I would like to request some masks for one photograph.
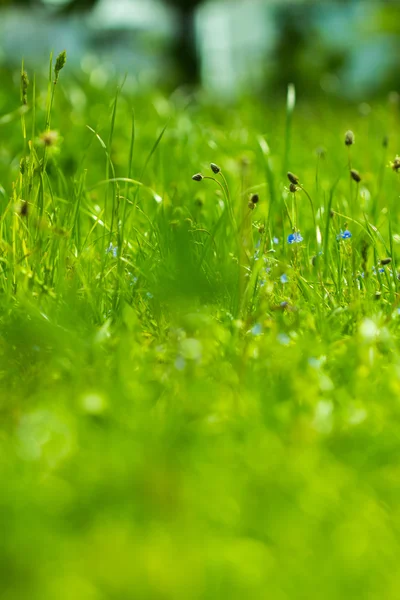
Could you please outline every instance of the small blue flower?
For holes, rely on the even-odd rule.
[[[345,230],[340,230],[340,234],[337,235],[337,240],[344,239],[348,239],[352,237],[352,236],[351,232],[347,229]]]
[[[303,237],[301,236],[300,232],[294,232],[296,233],[289,234],[287,238],[287,243],[291,244],[295,243],[299,243],[303,241]]]
[[[286,274],[282,274],[280,278],[281,283],[284,284],[288,282],[289,280],[288,276]]]
[[[113,245],[111,242],[109,246],[106,250],[107,255],[108,254],[111,253],[114,258],[118,257],[117,256],[118,251],[118,247]]]
[[[252,335],[257,336],[261,335],[262,331],[262,326],[260,323],[256,323],[252,328],[251,331]]]
[[[275,245],[279,244],[279,238],[275,237],[274,236],[272,240],[273,244],[275,244]]]
[[[278,342],[283,345],[286,346],[290,344],[290,338],[287,334],[283,333],[279,333],[277,337]]]
[[[381,267],[378,269],[379,273],[384,273],[385,271],[386,270],[382,267]],[[372,269],[373,274],[376,274],[377,272],[377,270],[375,266],[373,266]]]

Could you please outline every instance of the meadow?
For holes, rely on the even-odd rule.
[[[179,90],[169,96],[140,86],[132,79],[106,82],[69,71],[63,54],[51,60],[49,72],[1,71],[0,110],[0,600],[64,600],[172,600],[342,598],[399,600],[400,586],[397,570],[400,547],[400,284],[397,265],[400,244],[399,99],[396,94],[370,104],[296,101],[294,87],[279,101],[252,97],[233,104],[212,102],[205,93]]]

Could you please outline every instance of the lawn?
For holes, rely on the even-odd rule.
[[[186,600],[399,599],[400,583],[397,572],[400,549],[400,304],[398,267],[400,227],[399,99],[395,96],[363,105],[296,99],[293,87],[279,102],[260,97],[233,104],[212,102],[205,94],[177,91],[170,96],[142,88],[130,78],[100,88],[67,68],[63,54],[50,63],[49,75],[1,71],[0,107],[0,600]]]

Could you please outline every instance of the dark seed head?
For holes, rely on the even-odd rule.
[[[297,192],[299,188],[295,184],[291,183],[289,187],[290,192],[295,193]]]
[[[297,185],[299,183],[299,179],[296,175],[291,172],[289,172],[288,171],[287,176],[289,180],[292,184]]]
[[[26,201],[22,201],[22,203],[20,209],[20,215],[24,217],[28,216],[28,204]]]
[[[204,176],[200,173],[198,173],[192,176],[192,180],[199,182],[203,180]]]
[[[23,176],[24,175],[27,169],[28,165],[28,160],[30,160],[26,157],[23,157],[20,161],[20,172]]]
[[[388,258],[381,259],[380,262],[380,263],[382,266],[390,264],[392,260],[390,257],[386,257]]]
[[[251,197],[251,201],[253,204],[257,204],[259,201],[259,195],[257,194],[253,194]]]
[[[211,163],[210,167],[214,174],[218,174],[221,170],[219,166],[214,163]]]
[[[396,155],[393,162],[390,163],[393,170],[396,172],[400,170],[400,156]]]
[[[354,169],[351,169],[350,171],[351,177],[354,181],[358,183],[361,181],[361,177],[358,171]]]
[[[348,146],[353,145],[355,141],[355,137],[353,132],[350,130],[348,130],[345,134],[345,145]]]

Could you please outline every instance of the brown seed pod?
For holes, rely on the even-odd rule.
[[[214,174],[218,174],[221,170],[219,166],[214,163],[211,163],[210,167]]]
[[[382,266],[390,264],[392,260],[390,257],[386,257],[388,258],[381,259],[380,262],[380,263]]]
[[[24,217],[27,217],[28,215],[28,204],[26,201],[22,201],[22,203],[20,209],[20,215]]]
[[[292,184],[297,185],[299,183],[299,179],[296,175],[291,172],[289,172],[288,171],[287,176],[289,180]]]
[[[390,163],[390,164],[392,168],[395,172],[399,171],[400,167],[400,156],[396,155],[393,162]]]
[[[351,177],[354,181],[358,183],[361,181],[361,177],[358,171],[354,169],[351,169],[350,172]]]
[[[200,173],[198,173],[192,176],[192,180],[199,182],[203,180],[204,176]]]
[[[353,145],[355,141],[355,137],[353,132],[350,130],[348,130],[345,134],[345,145],[348,146]]]

